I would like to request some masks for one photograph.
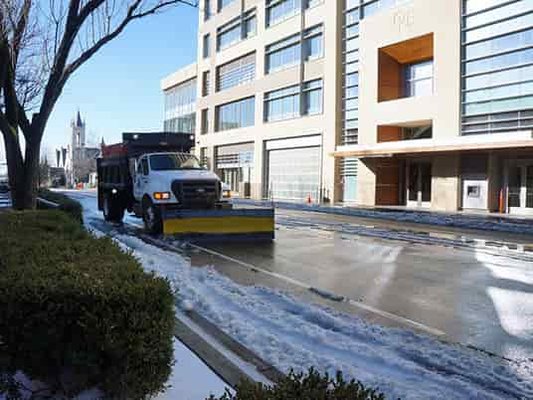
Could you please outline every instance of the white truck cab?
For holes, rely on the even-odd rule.
[[[222,183],[216,174],[203,168],[195,156],[187,153],[151,153],[144,155],[135,161],[134,169],[131,174],[133,178],[133,193],[136,201],[141,202],[148,197],[155,204],[161,204],[181,206],[188,208],[209,208],[222,199]]]
[[[161,208],[210,209],[227,201],[223,196],[223,185],[216,174],[203,168],[196,157],[190,153],[168,152],[145,154],[132,162],[131,169],[134,201],[138,205],[137,214],[142,216],[148,228],[153,231],[160,231]]]

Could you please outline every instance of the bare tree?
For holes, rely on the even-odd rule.
[[[35,204],[35,194],[38,172],[41,142],[48,119],[66,83],[72,74],[103,47],[121,34],[130,22],[152,15],[179,4],[197,7],[197,1],[188,0],[0,0],[0,130],[4,137],[13,205],[17,209],[33,208]]]

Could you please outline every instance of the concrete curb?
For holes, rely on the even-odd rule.
[[[309,212],[357,217],[371,219],[412,223],[431,226],[476,230],[487,232],[517,234],[527,236],[533,235],[533,221],[503,216],[488,215],[456,214],[416,210],[403,210],[376,208],[352,207],[345,207],[333,205],[322,205],[314,204],[310,205],[280,201],[263,201],[247,199],[234,199],[235,203],[261,205],[267,205],[286,210]]]

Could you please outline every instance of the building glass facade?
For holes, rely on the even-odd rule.
[[[165,111],[164,130],[168,132],[176,132],[195,133],[196,105],[196,88],[197,82],[195,78],[173,87],[164,92],[165,104]]]
[[[463,0],[462,35],[462,131],[464,135],[492,133],[533,128],[533,1],[527,0],[508,2],[485,0]]]

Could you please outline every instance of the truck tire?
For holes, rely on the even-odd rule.
[[[124,207],[120,204],[119,200],[109,195],[104,196],[103,206],[104,220],[111,222],[122,222],[124,215],[124,211],[125,213]]]
[[[142,216],[146,230],[151,233],[156,234],[162,233],[163,227],[160,209],[156,204],[155,206],[150,199],[147,198],[143,200],[142,207]]]

